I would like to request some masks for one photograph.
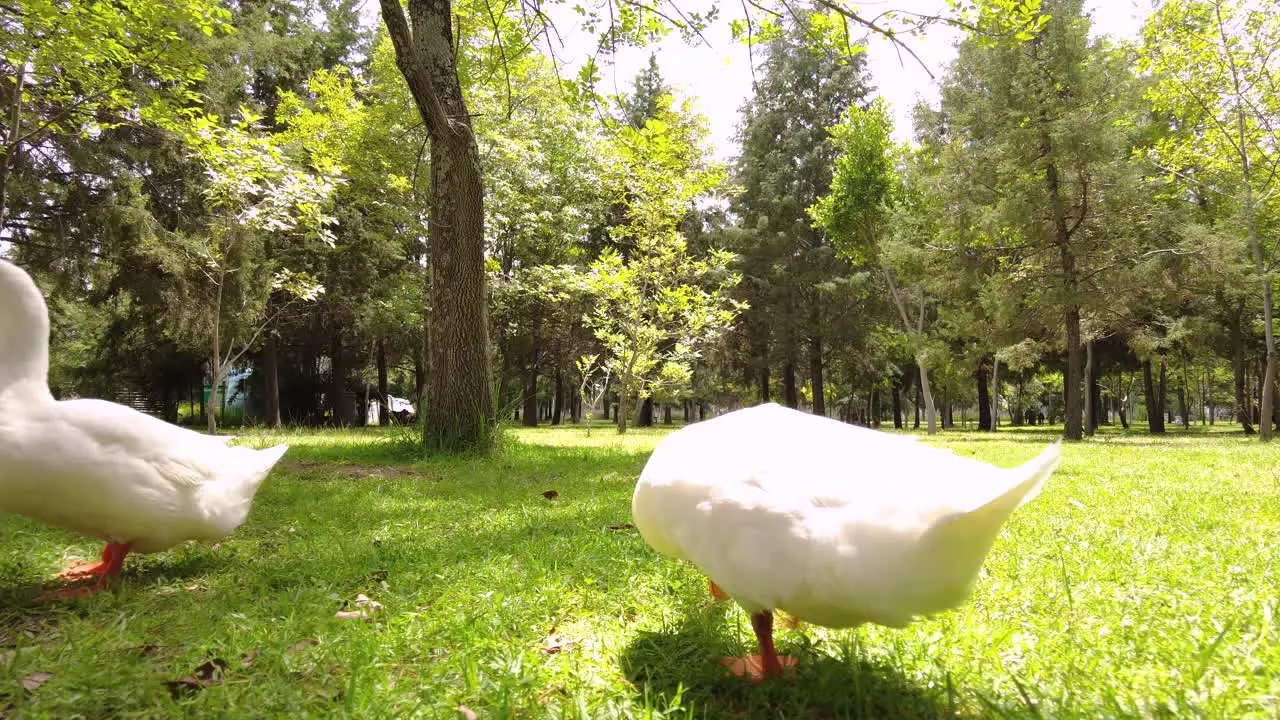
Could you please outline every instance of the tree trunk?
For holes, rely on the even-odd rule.
[[[1208,425],[1212,427],[1215,423],[1216,417],[1216,394],[1214,386],[1214,362],[1211,360],[1208,365],[1206,373],[1206,397],[1208,408]]]
[[[413,353],[414,371],[414,397],[415,413],[419,418],[423,416],[427,370],[425,360],[425,349],[421,343],[416,343]]]
[[[537,392],[538,370],[535,350],[530,355],[525,366],[523,398],[522,425],[528,427],[534,427],[538,425],[538,397]]]
[[[1123,429],[1128,431],[1129,427],[1129,418],[1126,411],[1126,407],[1132,392],[1132,383],[1125,387],[1120,387],[1123,380],[1123,372],[1118,370],[1117,386],[1123,391],[1116,399],[1116,410]]]
[[[1065,435],[1066,440],[1079,440],[1083,438],[1081,384],[1083,366],[1076,258],[1070,242],[1072,230],[1067,223],[1067,211],[1062,198],[1057,166],[1053,160],[1054,150],[1048,128],[1049,120],[1042,110],[1040,132],[1041,156],[1046,159],[1045,178],[1054,230],[1055,241],[1058,246],[1065,306],[1063,313],[1067,350],[1067,363],[1064,375]]]
[[[809,344],[809,358],[811,381],[813,396],[813,414],[822,416],[826,416],[824,387],[822,337],[816,333],[811,338]]]
[[[1167,364],[1162,358],[1160,366],[1159,384],[1157,392],[1158,396],[1158,404],[1162,420],[1162,430],[1167,406]]]
[[[1096,380],[1095,376],[1096,370],[1094,362],[1094,343],[1090,340],[1086,345],[1086,360],[1084,370],[1084,382],[1085,388],[1084,399],[1084,435],[1093,436],[1096,431],[1096,420],[1093,389]]]
[[[903,429],[903,422],[901,402],[901,378],[895,375],[893,382],[891,399],[894,427],[896,429]]]
[[[562,421],[563,407],[565,392],[562,369],[557,365],[555,377],[551,422],[552,425],[560,425]]]
[[[794,363],[788,360],[783,369],[784,395],[784,401],[787,407],[794,409],[798,408],[798,396]]]
[[[920,375],[920,391],[923,396],[925,407],[927,434],[932,435],[936,434],[937,430],[937,414],[930,384],[928,367],[922,362],[917,361]]]
[[[992,390],[991,411],[990,415],[991,419],[991,424],[990,431],[994,432],[998,430],[999,424],[1000,387],[999,378],[999,370],[1000,364],[997,356],[993,360],[991,380]]]
[[[428,399],[423,425],[426,446],[452,451],[486,446],[495,420],[490,375],[486,288],[485,284],[484,195],[478,148],[457,74],[451,0],[408,0],[413,32],[399,0],[380,0],[383,17],[395,50],[397,66],[405,78],[430,139],[431,196],[429,249],[431,274],[431,296]]]
[[[920,386],[918,383],[914,397],[914,414],[913,429],[918,429],[920,426]],[[921,367],[921,378],[924,378],[927,372]]]
[[[1246,364],[1244,355],[1242,326],[1245,307],[1245,299],[1239,299],[1229,318],[1229,332],[1232,351],[1232,362],[1234,377],[1235,401],[1236,417],[1246,435],[1254,434],[1255,430],[1251,422],[1250,402],[1246,390]]]
[[[377,391],[379,407],[379,426],[389,426],[391,420],[389,403],[388,376],[386,345],[386,339],[381,337],[377,340],[376,353],[377,381]]]
[[[979,364],[975,377],[977,385],[978,405],[979,416],[978,421],[980,431],[990,431],[992,427],[992,415],[988,382],[989,371],[985,360],[981,360]]]
[[[663,404],[663,425],[672,425],[672,415],[671,406],[668,404]]]
[[[346,427],[353,424],[353,408],[351,404],[346,402],[346,378],[347,372],[345,347],[341,329],[336,329],[332,337],[331,352],[331,382],[330,386],[331,406],[334,425]]]
[[[1151,368],[1152,360],[1143,362],[1143,377],[1149,432],[1153,434],[1161,434],[1165,432],[1164,414],[1160,396],[1153,382],[1153,376]]]
[[[219,405],[219,386],[222,380],[220,350],[218,329],[215,324],[210,368],[210,391],[208,400],[205,406],[205,410],[207,414],[207,426],[208,434],[217,434],[217,425],[216,410]]]
[[[639,410],[636,423],[636,427],[650,427],[654,425],[653,412],[653,403],[652,396],[645,398],[641,404]]]
[[[1182,425],[1184,430],[1189,430],[1190,426],[1190,410],[1188,400],[1188,381],[1185,357],[1182,357],[1182,380],[1180,386],[1179,397],[1180,413]]]
[[[272,333],[267,336],[266,345],[263,357],[263,366],[265,390],[264,405],[264,423],[271,428],[279,428],[282,423],[280,404],[278,361],[278,338]]]
[[[758,375],[758,385],[760,396],[760,400],[761,404],[767,404],[770,400],[770,370],[766,363],[763,367],[759,368]]]

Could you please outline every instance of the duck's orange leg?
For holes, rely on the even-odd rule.
[[[721,662],[735,675],[748,677],[754,682],[758,682],[768,677],[775,677],[782,674],[784,667],[793,667],[796,663],[794,658],[778,655],[773,640],[773,611],[766,610],[751,616],[752,626],[757,638],[760,652],[756,655],[738,658],[726,658]]]
[[[721,589],[714,581],[709,579],[709,586],[711,595],[713,599],[718,601],[729,600],[730,596]]]
[[[74,581],[96,578],[94,585],[63,589],[49,594],[45,597],[53,598],[70,597],[95,593],[105,588],[108,582],[120,574],[125,559],[131,548],[131,544],[119,543],[108,543],[105,547],[99,563],[77,563],[69,566],[59,574],[62,579]]]

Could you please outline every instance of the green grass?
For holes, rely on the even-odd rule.
[[[189,544],[169,552],[131,558],[116,590],[68,603],[35,602],[65,561],[97,556],[98,544],[18,518],[0,518],[0,715],[31,717],[460,717],[459,704],[486,718],[718,717],[722,718],[1153,717],[1280,717],[1280,580],[1274,560],[1280,540],[1280,451],[1231,434],[1107,435],[1092,443],[1067,447],[1061,469],[1040,497],[1015,515],[993,550],[969,604],[906,629],[782,630],[779,647],[801,660],[798,672],[759,687],[722,675],[718,657],[755,651],[749,624],[735,605],[712,603],[695,568],[658,557],[633,530],[606,528],[628,522],[632,484],[661,431],[616,434],[568,429],[518,430],[498,458],[415,459],[378,431],[287,434],[293,449],[262,490],[247,525],[217,546]],[[944,435],[938,443],[1003,466],[1033,457],[1050,431]],[[212,657],[227,662],[224,682],[174,697],[164,683],[188,675]],[[383,604],[368,622],[334,617],[362,593]],[[574,644],[549,654],[544,643],[551,632]],[[261,444],[283,439],[246,432],[244,440]]]

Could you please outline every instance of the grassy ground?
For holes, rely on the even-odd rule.
[[[1017,513],[993,550],[969,604],[905,630],[783,630],[779,646],[802,664],[785,680],[756,687],[721,674],[719,656],[755,651],[749,624],[732,604],[712,604],[697,570],[656,556],[627,524],[633,482],[661,432],[643,430],[620,440],[608,431],[524,430],[498,459],[414,459],[377,431],[287,434],[292,450],[261,492],[247,525],[217,546],[191,544],[159,555],[131,558],[117,590],[59,605],[34,600],[66,560],[96,557],[97,544],[17,518],[0,518],[0,714],[33,717],[465,717],[461,705],[480,717],[934,718],[939,717],[1280,717],[1280,580],[1274,560],[1280,538],[1279,450],[1227,434],[1113,435],[1066,449],[1062,468],[1039,498]],[[1049,433],[1003,431],[997,435],[947,434],[937,442],[1003,466],[1033,457]],[[336,618],[362,594],[383,605],[366,620]],[[197,670],[216,658],[227,665],[220,683],[205,682]]]

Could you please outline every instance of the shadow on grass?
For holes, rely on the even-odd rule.
[[[643,632],[621,653],[622,668],[641,696],[653,707],[667,707],[678,703],[698,717],[719,718],[765,717],[806,718],[895,718],[900,719],[973,717],[958,710],[945,688],[923,688],[894,668],[862,659],[853,647],[841,646],[824,650],[793,637],[780,638],[780,652],[794,657],[799,664],[779,678],[757,684],[729,675],[719,662],[720,658],[757,652],[753,638],[736,644],[725,636],[723,615],[718,607],[692,614],[677,628],[660,632]],[[833,649],[841,658],[827,654]]]

